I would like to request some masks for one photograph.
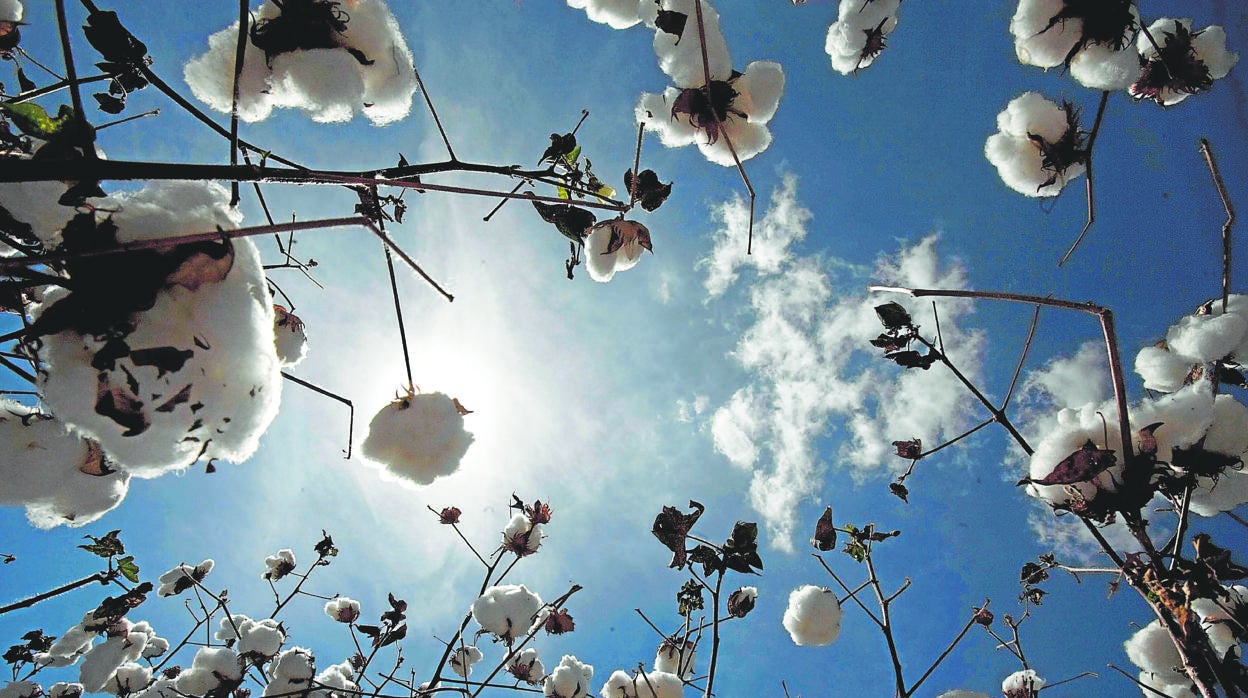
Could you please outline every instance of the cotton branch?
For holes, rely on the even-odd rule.
[[[1223,247],[1222,299],[1221,306],[1224,314],[1227,309],[1231,275],[1232,227],[1235,221],[1235,214],[1222,177],[1215,160],[1209,141],[1203,137],[1200,142],[1201,151],[1205,158],[1225,213],[1226,219],[1221,228]]]
[[[1090,132],[1088,143],[1083,151],[1086,157],[1086,185],[1087,219],[1085,224],[1080,233],[1064,255],[1060,259],[1058,263],[1059,267],[1063,266],[1077,248],[1095,220],[1095,211],[1093,187],[1093,147],[1100,128],[1109,96],[1111,91],[1103,91],[1100,100],[1093,127]]]

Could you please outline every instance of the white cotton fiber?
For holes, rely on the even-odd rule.
[[[244,65],[240,80],[239,117],[248,122],[266,119],[275,107],[304,109],[316,122],[344,122],[360,112],[378,126],[393,122],[407,116],[417,85],[413,68],[413,57],[390,10],[382,0],[354,0],[340,9],[347,14],[346,30],[338,35],[343,47],[296,50],[266,58],[266,53],[247,40]],[[194,95],[215,110],[228,113],[232,103],[234,68],[238,23],[210,36],[208,52],[189,61],[183,74]],[[279,17],[282,11],[272,2],[263,3],[254,15],[258,23]],[[353,49],[372,63],[365,66],[346,49]]]
[[[472,618],[479,624],[484,631],[494,634],[509,645],[517,638],[527,633],[534,622],[535,617],[544,604],[536,593],[530,591],[523,585],[497,585],[489,587],[471,606]]]
[[[543,695],[552,698],[586,698],[589,694],[589,687],[593,677],[593,666],[581,662],[573,655],[564,655],[559,663],[543,681]]]
[[[653,4],[653,0],[567,0],[568,7],[585,10],[588,18],[592,21],[605,24],[615,29],[625,29],[642,22],[643,18],[641,14],[642,6],[648,4]]]
[[[443,393],[405,395],[383,407],[370,422],[368,434],[361,445],[361,454],[368,460],[383,467],[385,472],[403,482],[427,486],[438,477],[448,475],[456,471],[474,436],[464,429],[464,419],[453,399]]]
[[[0,480],[4,485],[0,490],[0,504],[25,507],[28,520],[39,528],[51,528],[58,525],[81,526],[96,520],[119,504],[128,492],[129,474],[110,467],[100,449],[81,437],[70,433],[60,421],[39,414],[34,410],[6,398],[0,398]]]
[[[192,259],[167,280],[151,308],[130,315],[133,331],[119,335],[129,353],[100,364],[108,339],[69,330],[46,336],[40,354],[49,372],[42,386],[47,407],[76,432],[99,441],[104,450],[134,477],[152,477],[190,465],[199,457],[241,462],[249,458],[276,413],[280,392],[280,367],[273,340],[273,311],[256,247],[248,239],[232,241],[233,257],[220,281],[178,276],[195,267]],[[239,217],[228,208],[228,191],[219,185],[167,181],[113,199],[121,208],[114,216],[120,242],[235,226]],[[66,294],[59,289],[48,294],[43,307],[49,307]]]
[[[1006,185],[1017,192],[1034,197],[1056,196],[1067,182],[1086,171],[1082,162],[1067,163],[1061,170],[1045,169],[1043,149],[1031,137],[1039,137],[1048,146],[1058,143],[1070,128],[1066,109],[1034,92],[1027,92],[1011,101],[997,117],[998,132],[990,136],[985,145],[985,156],[996,167]]]
[[[800,646],[825,646],[834,642],[839,636],[843,611],[836,595],[829,589],[811,585],[805,585],[792,590],[783,619],[783,624],[794,643]]]

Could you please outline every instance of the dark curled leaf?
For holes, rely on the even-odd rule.
[[[100,371],[115,369],[116,361],[129,355],[130,348],[124,340],[119,338],[111,338],[92,356],[91,367]]]
[[[1241,457],[1209,451],[1204,449],[1201,441],[1188,448],[1175,447],[1172,451],[1171,464],[1174,468],[1199,476],[1216,477],[1224,473],[1226,469],[1242,463]]]
[[[397,625],[407,618],[405,614],[408,607],[407,601],[395,598],[392,593],[388,595],[388,600],[391,606],[391,610],[385,612],[380,616],[383,623],[393,626]]]
[[[363,624],[357,624],[355,627],[357,631],[375,640],[379,637],[382,631],[379,626]]]
[[[575,623],[573,617],[564,609],[559,609],[553,611],[548,614],[544,622],[544,629],[548,634],[557,635],[561,635],[575,630]]]
[[[404,624],[388,632],[382,637],[374,641],[374,646],[380,648],[388,646],[406,637],[408,626]]]
[[[906,308],[895,302],[890,302],[875,307],[875,312],[882,323],[887,329],[896,330],[906,328],[913,325],[912,319]]]
[[[116,13],[112,11],[103,11],[95,10],[88,15],[87,24],[82,27],[88,41],[103,57],[106,61],[123,64],[141,62],[147,54],[147,47],[127,30],[120,22]]]
[[[688,504],[694,511],[689,514],[684,514],[674,507],[664,506],[660,514],[656,516],[652,529],[653,535],[665,546],[674,553],[669,568],[683,569],[687,561],[686,539],[690,530],[705,510],[704,505],[692,500]]]
[[[832,513],[831,507],[827,506],[824,512],[818,520],[816,524],[814,535],[811,539],[811,543],[817,549],[821,551],[829,551],[835,548],[837,541],[837,532],[833,524]]]
[[[1020,595],[1020,599],[1026,602],[1037,606],[1042,605],[1042,599],[1048,593],[1040,588],[1033,587],[1027,589]]]
[[[106,624],[110,624],[125,616],[129,611],[143,603],[153,588],[153,583],[145,582],[117,597],[106,597],[92,613],[93,618]]]
[[[99,109],[104,112],[110,114],[119,114],[125,109],[125,99],[105,93],[94,93],[93,96],[97,101]]]
[[[1030,483],[1040,485],[1067,485],[1089,481],[1117,463],[1117,457],[1113,450],[1100,449],[1089,439],[1082,447],[1060,462],[1050,474],[1039,480],[1024,478],[1019,484]]]
[[[444,507],[438,514],[440,524],[450,525],[459,523],[460,518],[462,511],[457,507],[452,507]]]
[[[892,444],[896,450],[896,455],[902,458],[911,459],[915,459],[919,458],[922,452],[922,440],[916,437],[915,439],[904,441],[894,441]]]
[[[35,90],[37,87],[34,82],[30,80],[20,66],[17,69],[17,78],[20,91],[24,93]]]
[[[664,10],[659,10],[658,14],[655,21],[655,26],[662,31],[677,36],[677,44],[682,37],[688,20],[688,15],[680,12]]]
[[[758,532],[757,523],[739,521],[734,524],[733,532],[723,545],[723,558],[724,566],[735,571],[747,574],[755,573],[754,569],[763,570],[763,564],[757,550],[757,540]]]
[[[670,195],[672,188],[672,183],[662,184],[655,172],[649,169],[643,170],[634,178],[631,168],[625,172],[625,187],[642,207],[646,211],[655,211],[665,202]]]
[[[929,369],[932,364],[939,359],[939,355],[935,351],[930,351],[925,355],[913,350],[908,350],[904,351],[898,351],[885,354],[885,358],[892,360],[905,369],[918,368],[925,370]]]
[[[688,617],[693,611],[704,609],[704,602],[702,592],[702,586],[694,580],[689,580],[683,584],[677,595],[678,613],[682,616]]]
[[[1217,581],[1223,582],[1243,579],[1248,576],[1248,569],[1231,560],[1231,551],[1212,543],[1210,535],[1206,533],[1201,533],[1193,537],[1192,544],[1196,551],[1196,562],[1207,567]]]
[[[577,243],[582,242],[588,230],[596,221],[596,216],[590,211],[565,204],[547,204],[537,201],[533,201],[534,206],[545,221],[554,225],[561,234]]]
[[[1028,562],[1023,565],[1020,572],[1020,583],[1027,586],[1030,586],[1041,583],[1049,578],[1049,574],[1046,568],[1034,562]]]
[[[908,503],[908,489],[902,484],[898,482],[894,482],[889,485],[890,492],[904,502]]]
[[[855,537],[861,540],[869,540],[873,542],[881,542],[893,537],[897,537],[901,534],[901,530],[883,531],[877,531],[874,524],[867,524]]]
[[[80,545],[77,547],[102,558],[107,558],[125,554],[125,546],[119,538],[120,530],[112,530],[103,537],[97,537],[89,535],[84,536],[93,542],[89,545]]]
[[[869,341],[871,345],[884,350],[887,354],[905,348],[914,336],[906,334],[884,333]]]
[[[1218,361],[1215,366],[1217,380],[1221,383],[1238,387],[1248,387],[1248,380],[1241,371]]]
[[[273,58],[284,53],[300,50],[343,47],[341,35],[347,28],[348,14],[341,9],[339,0],[287,0],[277,6],[283,10],[278,17],[257,21],[251,28],[249,34],[253,44],[265,52],[267,62],[271,64]],[[346,49],[363,66],[375,62],[357,50]]]
[[[0,657],[6,663],[10,664],[29,663],[34,662],[34,653],[27,647],[20,645],[13,645]]]
[[[724,565],[717,552],[709,546],[705,545],[699,545],[688,552],[688,561],[692,564],[701,564],[703,567],[703,575],[708,576],[715,573],[724,568]]]
[[[317,543],[314,547],[314,551],[321,557],[332,557],[338,555],[338,550],[334,545],[333,538],[322,529],[322,540]]]
[[[548,162],[552,164],[563,162],[566,156],[570,155],[577,148],[577,142],[574,134],[570,133],[561,135],[552,133],[550,136],[551,144],[544,152],[539,162],[539,164]]]

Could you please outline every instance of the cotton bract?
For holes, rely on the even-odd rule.
[[[428,485],[438,477],[455,472],[474,437],[464,429],[464,419],[453,399],[441,392],[419,394],[407,394],[382,408],[370,422],[368,434],[361,446],[361,454],[368,460],[383,467],[385,473],[402,482],[419,485]]]
[[[998,132],[989,137],[985,145],[985,156],[996,167],[1005,184],[1017,192],[1034,197],[1056,196],[1067,183],[1085,171],[1084,156],[1078,152],[1079,141],[1078,126],[1071,107],[1057,104],[1034,92],[1027,92],[1011,101],[997,117]]]
[[[589,694],[589,687],[593,677],[593,667],[580,661],[573,655],[564,655],[559,663],[543,681],[543,695],[552,698],[586,698]]]
[[[416,86],[412,54],[391,11],[382,0],[354,0],[345,11],[345,27],[326,31],[330,48],[318,46],[281,52],[270,56],[252,41],[247,41],[243,69],[239,79],[239,118],[251,122],[267,119],[274,108],[295,108],[305,111],[316,122],[345,122],[360,111],[376,125],[388,124],[408,115]],[[208,52],[189,61],[183,74],[194,95],[217,111],[230,114],[233,98],[233,86],[238,23],[210,36]],[[282,6],[271,0],[255,11],[253,29],[267,24],[271,32],[281,31],[273,22],[281,22]]]
[[[789,598],[789,603],[783,618],[783,625],[790,635],[794,643],[800,646],[825,646],[831,644],[839,637],[841,620],[843,613],[838,599],[831,590],[813,585],[804,585],[792,591]]]
[[[492,633],[509,646],[515,638],[528,632],[533,623],[534,618],[543,605],[541,598],[522,585],[497,585],[489,588],[472,605],[471,611],[473,617],[483,630]]]

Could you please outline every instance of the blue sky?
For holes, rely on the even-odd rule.
[[[779,695],[782,678],[793,696],[888,695],[892,683],[883,642],[860,611],[848,608],[840,641],[828,648],[795,648],[779,623],[789,591],[800,584],[830,584],[804,542],[826,504],[840,520],[904,531],[877,551],[887,586],[914,579],[895,612],[907,670],[916,677],[985,597],[998,613],[1017,613],[1017,568],[1053,545],[1039,540],[1031,519],[1048,520],[1013,484],[1024,466],[991,428],[919,466],[907,505],[888,495],[886,484],[904,461],[863,456],[853,428],[905,423],[857,379],[890,386],[899,370],[868,355],[870,334],[833,341],[817,336],[823,320],[840,317],[851,328],[869,284],[902,262],[965,278],[965,286],[1094,301],[1114,309],[1126,360],[1219,289],[1221,211],[1196,141],[1209,137],[1235,203],[1248,184],[1248,95],[1242,65],[1206,93],[1167,110],[1112,94],[1095,151],[1097,222],[1069,264],[1055,265],[1086,217],[1082,178],[1055,201],[1030,200],[1007,189],[982,152],[1000,109],[1026,89],[1076,102],[1089,122],[1100,96],[1059,73],[1018,65],[1007,29],[1014,3],[905,2],[887,50],[871,67],[850,78],[832,71],[822,46],[836,3],[718,0],[721,25],[737,66],[766,58],[784,66],[786,84],[768,149],[745,164],[758,194],[756,240],[781,260],[774,270],[739,264],[736,279],[716,296],[706,290],[712,255],[745,244],[724,214],[745,191],[735,170],[708,163],[695,148],[666,149],[648,135],[641,162],[675,185],[668,204],[642,219],[654,236],[655,254],[605,285],[563,278],[567,242],[518,201],[484,224],[490,198],[417,195],[394,238],[457,297],[450,305],[411,275],[400,276],[416,384],[455,395],[474,412],[465,423],[476,439],[458,473],[419,490],[399,488],[356,459],[342,459],[347,419],[343,406],[286,383],[279,415],[250,462],[135,482],[122,506],[84,529],[34,530],[17,507],[0,509],[0,550],[19,558],[0,569],[0,603],[92,571],[77,537],[118,529],[147,574],[211,556],[218,563],[209,584],[229,589],[237,611],[261,617],[271,596],[259,578],[265,556],[288,546],[305,561],[324,528],[343,552],[309,587],[360,599],[366,617],[382,612],[387,591],[412,602],[406,666],[426,675],[481,582],[476,560],[425,508],[461,507],[465,532],[485,549],[495,545],[512,492],[554,506],[548,541],[508,577],[554,599],[573,582],[585,586],[570,606],[578,632],[538,644],[549,667],[565,652],[595,665],[595,690],[611,671],[651,663],[657,639],[632,609],[675,628],[674,595],[683,580],[648,529],[662,505],[707,504],[699,531],[721,540],[737,519],[761,522],[765,573],[733,582],[760,587],[756,612],[726,631],[717,686],[721,696]],[[648,28],[613,31],[560,2],[390,3],[458,155],[465,160],[529,164],[587,108],[592,114],[576,135],[600,176],[619,189],[634,152],[633,106],[642,92],[660,92],[671,81],[657,69]],[[364,231],[320,231],[299,237],[298,254],[317,259],[321,290],[289,270],[273,272],[308,325],[310,355],[294,373],[354,400],[358,446],[369,418],[405,381],[382,250]],[[1102,580],[1058,578],[1023,634],[1031,664],[1052,681],[1093,670],[1102,678],[1053,689],[1054,695],[1136,695],[1139,690],[1103,666],[1109,661],[1131,671],[1120,646],[1149,610],[1125,592],[1107,601]],[[243,130],[245,138],[314,166],[348,170],[443,158],[442,143],[419,100],[406,120],[381,129],[363,120],[324,126],[288,109]],[[965,336],[950,352],[995,397],[1005,391],[1031,315],[1026,306],[941,305],[946,337]],[[232,3],[179,4],[133,0],[117,8],[123,22],[147,43],[159,74],[182,89],[181,67],[237,15]],[[223,163],[229,147],[150,89],[131,98],[130,113],[160,106],[161,116],[103,131],[100,142],[110,158]],[[1018,664],[978,632],[925,685],[930,696],[958,687],[991,693]],[[1226,27],[1233,51],[1248,49],[1248,18],[1231,1],[1142,1],[1144,17],[1179,16]],[[741,468],[716,443],[715,417],[742,390],[753,391],[757,460]],[[307,219],[350,214],[354,195],[333,188],[266,188],[274,216]],[[1093,319],[1045,312],[1028,368],[1074,353],[1100,333]],[[334,663],[349,653],[349,638],[309,599],[291,609],[292,640]],[[99,599],[96,590],[0,619],[0,642],[36,627],[59,634]],[[24,46],[44,63],[59,66],[51,3],[29,2]],[[179,638],[188,624],[180,604],[161,599],[141,608],[162,636]],[[943,426],[972,425],[981,418],[971,402],[952,401]],[[860,581],[862,570],[844,555],[827,557],[838,573]],[[767,213],[774,193],[809,219]],[[918,390],[911,414],[945,410]],[[257,204],[243,191],[247,222],[262,222]],[[934,445],[938,434],[878,433],[886,441],[917,436]],[[1237,254],[1234,280],[1247,270]]]

